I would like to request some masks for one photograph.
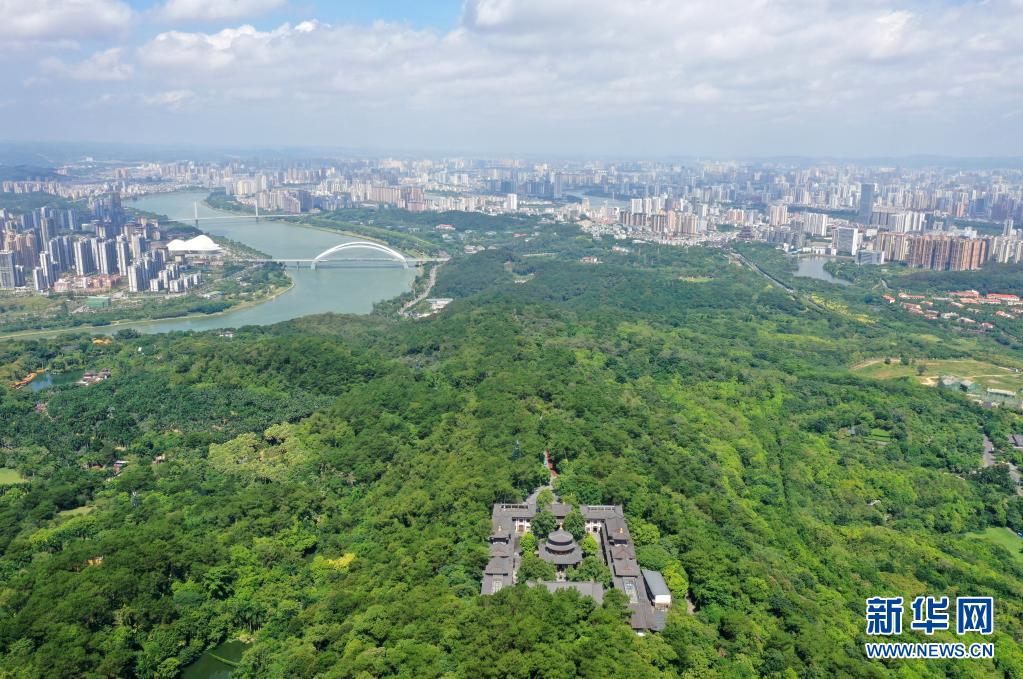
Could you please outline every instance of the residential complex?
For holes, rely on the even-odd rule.
[[[220,248],[206,238],[201,247],[190,250],[180,241],[165,244],[158,222],[148,218],[128,219],[120,208],[120,197],[115,192],[108,201],[93,200],[94,218],[85,222],[73,208],[59,210],[46,206],[18,215],[0,209],[0,289],[25,289],[40,292],[92,292],[107,291],[125,282],[130,292],[183,292],[201,284],[200,274],[190,270],[188,255],[217,256]]]

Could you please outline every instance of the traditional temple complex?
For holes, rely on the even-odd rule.
[[[586,532],[597,541],[600,556],[611,572],[612,586],[627,595],[632,614],[630,624],[637,632],[658,631],[664,629],[666,612],[672,605],[671,595],[660,572],[640,568],[636,558],[635,548],[620,505],[579,505],[579,511],[585,521]],[[481,593],[485,595],[493,594],[519,581],[517,575],[522,561],[521,538],[531,530],[532,521],[538,513],[537,492],[523,503],[493,505],[490,557],[482,578]],[[556,518],[557,526],[537,545],[536,555],[555,568],[556,580],[527,583],[533,585],[542,585],[553,591],[570,588],[592,597],[599,603],[603,602],[604,589],[601,583],[593,581],[567,581],[567,569],[580,565],[584,557],[582,549],[572,534],[564,529],[565,518],[574,508],[570,505],[555,501],[545,508]]]

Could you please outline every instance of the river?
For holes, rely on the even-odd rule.
[[[362,268],[322,267],[316,270],[288,268],[294,284],[291,289],[273,299],[248,307],[216,315],[135,324],[129,323],[119,324],[109,331],[131,328],[148,334],[178,330],[199,330],[271,324],[303,316],[328,312],[363,314],[370,312],[376,302],[394,297],[408,291],[416,275],[415,270],[396,267]],[[208,193],[203,190],[149,195],[128,203],[129,207],[174,218],[193,216],[193,203],[198,203],[199,227],[207,233],[230,238],[277,258],[310,259],[330,247],[356,239],[341,234],[265,218],[260,221],[210,207],[203,202]],[[233,219],[201,221],[203,217],[229,217]]]

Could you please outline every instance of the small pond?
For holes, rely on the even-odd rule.
[[[239,640],[229,640],[207,651],[194,662],[184,668],[181,675],[181,679],[228,679],[233,669],[232,663],[238,663],[249,644]]]
[[[42,375],[36,377],[28,386],[34,392],[38,392],[56,386],[71,384],[81,379],[84,371],[73,371],[57,373],[46,372]]]
[[[828,262],[836,260],[834,257],[822,256],[801,256],[796,258],[797,269],[794,275],[797,277],[806,277],[842,285],[850,285],[849,281],[834,276],[825,270],[824,265]]]

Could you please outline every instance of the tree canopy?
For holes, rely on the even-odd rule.
[[[559,248],[556,258],[524,258],[519,250],[497,249],[451,260],[437,283],[460,298],[442,313],[420,321],[328,315],[239,330],[229,339],[214,332],[120,337],[98,346],[86,335],[0,344],[0,370],[13,375],[41,367],[112,370],[112,379],[87,387],[61,386],[38,392],[0,388],[0,465],[15,481],[0,486],[0,675],[22,677],[170,677],[227,638],[249,642],[235,677],[833,677],[1023,676],[1020,539],[1023,505],[1005,468],[979,472],[985,434],[994,442],[999,460],[1015,460],[1007,435],[1023,430],[1020,414],[973,405],[963,395],[905,379],[872,379],[849,369],[864,358],[905,355],[916,360],[983,355],[1007,365],[1022,364],[1016,349],[987,337],[932,330],[930,337],[852,290],[814,301],[806,288],[787,292],[719,251],[636,246],[628,255],[562,227],[528,246]],[[551,476],[538,460],[546,449],[557,464],[556,493],[570,503],[623,504],[641,566],[660,569],[676,600],[663,633],[638,637],[629,629],[622,593],[609,589],[602,606],[578,593],[514,586],[480,597],[480,577],[487,564],[492,503],[519,502]],[[864,657],[864,599],[874,595],[994,596],[996,660],[871,662]],[[608,582],[591,537],[582,536],[585,560],[569,577]],[[550,578],[550,565],[525,553],[519,577]],[[953,641],[955,635],[906,632],[904,641]],[[549,512],[532,523],[538,539],[555,526]],[[599,267],[576,263],[588,253],[600,255]]]

